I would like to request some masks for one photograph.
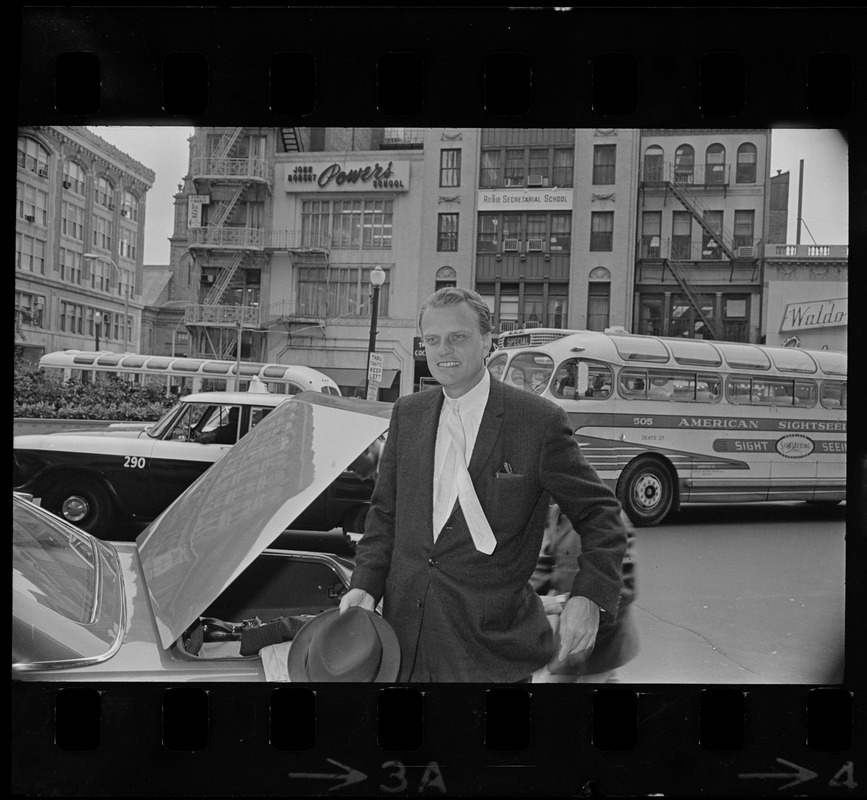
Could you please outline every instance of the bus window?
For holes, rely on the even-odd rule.
[[[729,402],[736,404],[748,404],[751,402],[750,395],[751,378],[733,377],[727,381],[727,398]]]
[[[620,372],[619,379],[620,394],[629,399],[642,399],[646,397],[646,372],[629,369],[625,369]]]
[[[651,372],[648,377],[647,390],[647,399],[666,400],[672,400],[675,390],[675,376],[665,373],[661,373]],[[692,394],[688,381],[681,381],[682,389],[682,395],[686,391],[687,393]]]
[[[527,353],[520,353],[514,356],[508,370],[506,377],[506,382],[524,389],[539,393],[544,391],[553,372],[553,361],[551,357],[545,354],[529,352]]]
[[[832,381],[824,381],[821,388],[821,402],[824,407],[835,409],[847,407],[847,383]]]
[[[815,407],[817,399],[817,388],[815,382],[806,380],[796,380],[794,390],[794,401],[795,405],[807,407]]]
[[[720,394],[721,380],[719,376],[708,376],[700,375],[696,377],[696,394],[695,398],[697,401],[712,402],[717,402],[720,398]]]
[[[492,377],[502,381],[503,374],[508,357],[505,353],[495,355],[491,358],[487,366],[487,368]]]

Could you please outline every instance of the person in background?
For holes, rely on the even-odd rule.
[[[237,440],[238,430],[239,406],[231,406],[229,409],[226,422],[210,431],[206,431],[199,435],[197,442],[204,444],[212,443],[227,444],[234,444]]]
[[[357,605],[373,610],[381,599],[383,615],[396,632],[401,648],[400,682],[529,682],[533,673],[551,661],[591,654],[600,624],[616,621],[622,590],[622,562],[627,542],[617,499],[582,456],[564,411],[551,401],[492,379],[483,363],[491,347],[491,312],[477,292],[450,286],[430,296],[420,310],[419,325],[430,371],[443,388],[400,397],[395,403],[363,535],[358,544],[349,591],[341,598],[340,612]],[[540,598],[529,582],[538,559],[549,502],[552,496],[573,523],[582,543],[580,566],[557,622],[558,648]]]
[[[589,655],[569,656],[564,663],[555,659],[534,675],[534,682],[610,683],[617,682],[616,669],[635,657],[639,648],[639,633],[631,608],[636,595],[635,582],[635,539],[632,524],[622,515],[628,538],[627,549],[622,564],[623,582],[619,614],[614,622],[606,621],[600,624],[595,647]],[[581,540],[572,524],[555,502],[549,508],[538,564],[529,582],[540,596],[553,629],[557,629],[560,611],[580,568]]]

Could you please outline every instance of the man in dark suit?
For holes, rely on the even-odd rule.
[[[358,544],[351,587],[341,601],[341,610],[359,604],[371,611],[382,597],[384,615],[396,632],[401,648],[400,681],[525,681],[555,655],[554,638],[540,599],[529,584],[539,555],[550,497],[558,503],[582,538],[581,564],[559,622],[560,658],[592,651],[601,619],[609,623],[616,618],[622,590],[621,567],[627,540],[616,498],[587,463],[573,437],[565,412],[550,401],[491,379],[484,365],[491,346],[492,315],[479,295],[469,290],[452,287],[435,292],[423,306],[418,321],[431,373],[443,387],[400,398],[395,404],[364,533]]]

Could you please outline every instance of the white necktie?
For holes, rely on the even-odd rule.
[[[437,482],[434,513],[434,531],[437,535],[450,515],[455,496],[459,501],[476,549],[490,555],[496,547],[496,540],[479,501],[467,469],[466,457],[466,440],[457,404],[450,402],[446,411],[445,422],[449,443],[445,459]]]

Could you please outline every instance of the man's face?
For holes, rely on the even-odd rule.
[[[491,334],[481,335],[477,315],[468,303],[463,302],[440,308],[429,308],[424,311],[421,323],[421,331],[428,365],[432,375],[443,387],[449,397],[456,398],[465,394],[479,382],[484,370],[484,360],[491,346]]]

